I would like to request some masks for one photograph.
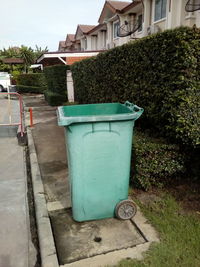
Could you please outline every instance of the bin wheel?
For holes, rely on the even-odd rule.
[[[115,213],[116,217],[123,220],[127,220],[131,219],[135,215],[137,211],[137,207],[135,203],[133,201],[129,200],[124,200],[120,202],[116,205],[115,209]]]

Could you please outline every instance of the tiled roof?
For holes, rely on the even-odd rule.
[[[67,35],[70,41],[73,42],[75,41],[75,34],[69,34]]]
[[[108,10],[109,8],[111,12],[115,14],[115,13],[119,12],[119,13],[125,8],[129,6],[132,2],[124,1],[107,1],[109,0],[105,1],[104,5],[102,10],[98,21],[99,23],[103,23],[103,17],[105,16],[107,8]]]
[[[3,63],[8,64],[23,64],[24,62],[24,60],[19,58],[6,58],[2,59]]]
[[[103,30],[107,30],[107,26],[104,22],[104,24],[99,24],[93,28],[93,29],[88,32],[88,34],[94,33],[95,32],[101,29]]]
[[[65,47],[65,41],[59,41],[59,47]]]
[[[141,4],[143,3],[139,0],[140,1],[136,0],[134,1],[127,6],[122,9],[121,12],[122,13],[126,12],[133,8],[139,4]]]
[[[116,10],[120,10],[120,11],[129,5],[131,2],[119,1],[105,1],[107,2]]]
[[[95,25],[80,25],[79,23],[78,27],[82,30],[81,31],[86,34],[87,33],[95,27],[97,26]]]

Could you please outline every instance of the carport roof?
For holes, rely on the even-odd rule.
[[[103,52],[106,50],[96,50],[94,51],[77,51],[71,52],[73,51],[65,52],[47,52],[42,55],[38,58],[36,62],[39,64],[48,65],[62,64],[62,63],[67,65],[68,59],[73,59],[74,62],[78,60],[75,59],[78,58],[82,59],[86,57],[96,56],[97,55],[101,52]]]

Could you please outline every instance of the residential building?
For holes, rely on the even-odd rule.
[[[79,40],[80,42],[80,49],[83,51],[88,51],[92,50],[92,47],[94,47],[97,41],[96,39],[96,35],[93,36],[88,34],[88,33],[97,26],[93,25],[80,25],[80,23],[77,27],[77,29],[75,35],[75,40]]]
[[[143,21],[144,27],[144,32],[143,34],[144,36],[158,31],[162,31],[168,29],[172,29],[181,26],[188,26],[192,27],[195,23],[197,27],[200,27],[200,15],[199,11],[188,13],[185,11],[185,7],[187,2],[187,0],[151,0],[153,1],[148,0],[144,0],[144,23]]]
[[[119,26],[122,33],[124,34],[128,33],[135,24],[138,18],[142,19],[142,5],[141,1],[126,2],[118,1],[106,1],[103,8],[98,21],[101,24],[106,24],[107,26],[106,43],[106,48],[109,49],[123,44],[128,42],[129,41],[133,38],[133,35],[128,36],[124,37],[120,37],[118,36]],[[138,30],[138,34],[137,38],[141,37],[142,28]],[[123,28],[123,32],[121,29],[122,28]],[[126,25],[124,24],[129,23]]]
[[[107,49],[112,48],[123,44],[135,39],[139,38],[168,29],[172,29],[176,27],[183,26],[193,26],[195,23],[197,27],[200,27],[200,10],[192,13],[187,13],[185,10],[185,6],[188,0],[145,0],[141,1],[139,0],[135,0],[131,2],[111,1],[106,1],[103,8],[99,18],[99,23],[103,23],[107,25],[106,43]],[[137,29],[134,33],[128,36],[121,37],[117,36],[120,31],[122,35],[127,33],[133,30],[134,28]],[[139,22],[140,26],[141,27],[137,27]]]
[[[76,40],[75,38],[75,34],[67,34],[66,40],[65,43],[66,47],[65,51],[80,51],[81,49],[80,40]]]
[[[91,49],[94,50],[104,50],[106,49],[107,31],[107,26],[104,22],[103,24],[99,24],[88,32],[88,36],[91,36]]]
[[[130,41],[155,33],[181,26],[188,26],[192,27],[195,23],[197,27],[200,27],[200,11],[188,13],[185,10],[187,0],[133,0],[132,2],[124,1],[113,1],[107,0],[103,7],[98,21],[99,25],[78,25],[75,35],[68,34],[65,42],[61,41],[59,44],[59,51],[90,51],[110,49],[116,46],[119,46]]]
[[[65,41],[59,41],[58,51],[60,52],[64,52],[66,48]]]

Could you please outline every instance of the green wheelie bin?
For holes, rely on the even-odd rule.
[[[131,153],[133,130],[135,121],[142,115],[143,109],[126,101],[125,104],[115,103],[76,105],[58,107],[57,116],[58,114],[58,125],[64,126],[65,132],[70,184],[72,209],[73,219],[80,222],[82,221],[102,219],[116,216],[122,219],[129,219],[136,213],[136,207],[128,198]]]

